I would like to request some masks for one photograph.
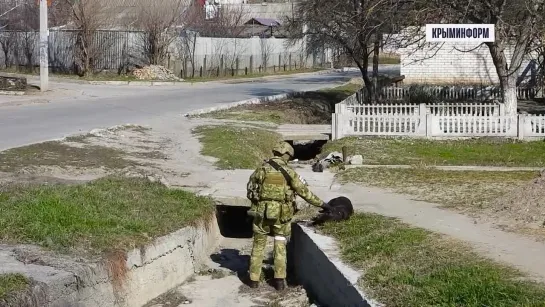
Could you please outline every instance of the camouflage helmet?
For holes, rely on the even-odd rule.
[[[291,157],[293,158],[294,154],[294,150],[292,146],[288,143],[284,141],[281,141],[275,145],[273,149],[273,153],[276,153],[281,156],[282,155],[287,154]]]

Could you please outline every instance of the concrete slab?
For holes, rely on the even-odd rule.
[[[284,125],[280,125],[276,130],[277,133],[281,134],[284,140],[300,141],[317,140],[331,140],[331,125],[306,125],[286,124]]]

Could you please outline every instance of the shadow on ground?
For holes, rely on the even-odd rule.
[[[252,228],[252,220],[247,214],[249,206],[235,206],[219,204],[216,207],[217,213],[216,215],[221,235],[226,239],[243,239],[247,240],[251,247],[251,239],[253,235]],[[240,281],[244,284],[248,285],[248,273],[250,257],[250,250],[245,253],[236,248],[223,248],[214,254],[210,255],[210,259],[221,267],[226,269],[237,275]],[[264,254],[263,263],[265,264],[264,273],[265,280],[269,285],[274,277],[272,250]],[[298,286],[292,274],[291,257],[291,241],[288,247],[288,264],[287,262],[288,276],[287,281],[289,286]],[[271,243],[271,238],[268,242]]]

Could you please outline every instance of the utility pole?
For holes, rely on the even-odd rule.
[[[48,66],[48,38],[49,34],[48,27],[48,0],[40,0],[40,89],[43,93],[48,90],[49,83]]]

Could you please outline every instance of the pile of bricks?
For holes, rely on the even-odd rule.
[[[27,79],[25,78],[14,77],[0,76],[0,90],[5,91],[25,91],[27,88]]]

